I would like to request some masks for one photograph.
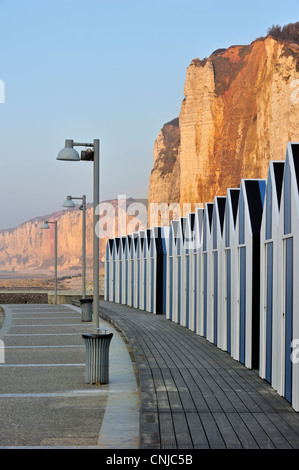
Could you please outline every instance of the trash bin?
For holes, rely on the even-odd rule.
[[[80,299],[81,310],[82,316],[82,320],[83,322],[87,322],[92,321],[92,315],[93,303],[93,299]]]
[[[86,350],[86,360],[85,379],[86,383],[95,384],[105,384],[109,383],[109,348],[113,333],[107,334],[83,334],[82,336],[85,342]]]

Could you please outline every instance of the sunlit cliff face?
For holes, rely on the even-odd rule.
[[[166,125],[159,134],[154,149],[154,168],[150,177],[149,194],[149,203],[179,202],[181,206],[192,202],[192,211],[195,204],[212,202],[215,196],[225,196],[227,188],[239,186],[242,178],[267,178],[269,160],[284,160],[287,141],[299,141],[299,99],[296,99],[296,86],[299,90],[299,45],[287,44],[268,37],[254,42],[249,46],[234,46],[226,50],[215,51],[209,58],[202,61],[198,59],[193,60],[187,70],[183,101],[177,127],[179,145],[172,146],[173,141],[167,138],[167,131],[173,132],[173,126]],[[162,171],[172,166],[171,171]],[[170,158],[171,166],[166,160]]]
[[[5,230],[0,230],[0,270],[18,271],[37,270],[53,270],[53,264],[55,245],[55,239],[54,224],[50,224],[50,230],[42,230],[41,226],[44,219],[36,218],[13,229]],[[82,212],[78,209],[71,209],[66,211],[62,211],[46,216],[47,220],[57,220],[57,243],[58,265],[59,271],[82,270]],[[101,272],[103,272],[104,261],[107,238],[118,236],[119,200],[103,202],[104,209],[110,207],[110,211],[102,210],[99,220],[103,220],[101,235],[99,239]],[[86,262],[87,268],[92,268],[93,264],[93,208],[89,204],[86,211]],[[128,229],[132,231],[136,225],[140,229],[145,228],[143,223],[138,224],[139,220],[134,214],[129,215],[125,214],[125,220]],[[127,205],[135,204],[134,200],[130,199],[126,201]]]

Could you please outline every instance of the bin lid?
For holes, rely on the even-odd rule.
[[[82,334],[82,338],[91,339],[95,339],[111,337],[113,336],[113,333],[108,333],[110,334]]]
[[[81,304],[84,303],[92,303],[93,301],[93,299],[81,299],[79,300]]]

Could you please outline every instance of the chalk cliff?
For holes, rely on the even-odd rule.
[[[58,266],[59,272],[81,270],[82,238],[82,211],[77,208],[65,210],[41,217],[37,217],[12,229],[0,230],[0,271],[27,271],[31,270],[42,271],[53,271],[55,240],[54,224],[50,224],[50,230],[42,230],[41,226],[44,220],[52,221],[57,220],[57,238]],[[107,238],[119,235],[119,227],[123,229],[123,233],[134,231],[139,228],[146,228],[146,213],[147,201],[138,201],[131,198],[123,201],[115,200],[102,202],[102,211],[100,215],[101,224],[100,235],[100,265],[103,270]],[[86,212],[86,262],[87,268],[92,268],[93,260],[93,211],[92,204],[88,204]],[[135,212],[139,204],[144,207],[145,217]],[[123,208],[122,224],[119,224],[119,208]]]
[[[187,70],[184,92],[185,97],[182,104],[179,119],[165,125],[159,134],[154,147],[154,166],[150,178],[148,198],[149,204],[179,202],[183,209],[183,204],[192,203],[192,211],[195,204],[203,204],[214,200],[214,196],[226,195],[227,187],[238,187],[242,178],[267,178],[269,160],[284,160],[287,141],[299,141],[299,46],[297,42],[285,41],[268,36],[257,40],[247,46],[234,46],[216,51],[208,58],[203,60],[194,59]]]

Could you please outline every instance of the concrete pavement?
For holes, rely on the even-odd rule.
[[[81,334],[94,332],[91,323],[82,321],[80,308],[68,305],[3,305],[5,312],[5,322],[0,331],[0,338],[4,345],[4,363],[0,363],[0,448],[52,448],[139,449],[139,396],[134,369],[134,363],[122,336],[109,324],[100,319],[100,329],[113,333],[109,357],[109,385],[93,385],[85,383],[85,345]]]

